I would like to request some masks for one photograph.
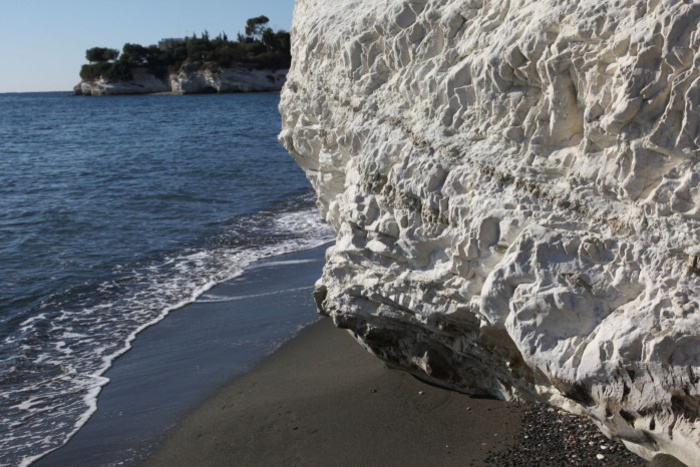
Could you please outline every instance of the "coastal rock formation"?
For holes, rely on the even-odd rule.
[[[148,94],[166,92],[181,94],[225,93],[280,91],[286,80],[287,70],[250,69],[238,66],[224,69],[193,67],[185,65],[176,73],[171,73],[164,81],[158,78],[143,68],[132,69],[133,79],[129,81],[110,82],[103,78],[98,80],[84,81],[74,87],[74,95],[97,96],[131,94]]]
[[[283,130],[279,138],[306,172],[318,194],[320,210],[338,235],[315,293],[319,310],[350,331],[369,351],[388,362],[438,384],[474,394],[542,401],[592,418],[606,435],[623,440],[629,448],[646,458],[669,453],[689,465],[698,465],[700,450],[700,3],[653,0],[620,0],[615,2],[520,0],[297,0],[293,31],[293,62],[282,97]]]
[[[147,94],[165,92],[169,92],[170,88],[169,84],[159,79],[152,74],[141,68],[132,69],[133,80],[129,81],[123,81],[111,82],[103,78],[97,80],[83,81],[74,87],[74,95],[93,96],[120,95],[129,94]]]
[[[170,76],[170,85],[173,92],[182,94],[197,93],[222,93],[280,91],[286,80],[287,70],[252,70],[241,67],[228,68],[218,71],[209,69],[201,70],[183,66],[179,72]]]

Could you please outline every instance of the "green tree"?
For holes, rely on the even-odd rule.
[[[263,15],[258,17],[248,19],[246,25],[245,32],[247,36],[256,37],[259,39],[265,31],[269,22],[269,18]]]
[[[275,35],[276,45],[276,50],[277,52],[289,55],[291,47],[291,37],[289,32],[283,30],[279,30]]]
[[[123,48],[122,54],[120,60],[123,60],[132,66],[142,66],[148,63],[149,59],[151,55],[151,51],[147,48],[143,46],[138,44],[134,44],[126,43]]]
[[[274,32],[271,28],[267,28],[262,34],[262,35],[261,39],[263,44],[267,47],[268,50],[274,50],[275,48],[275,36]]]
[[[194,33],[184,41],[173,44],[165,50],[160,50],[157,45],[144,46],[126,43],[120,55],[118,50],[100,47],[95,47],[86,51],[86,57],[90,63],[83,66],[81,70],[81,77],[86,80],[104,78],[113,81],[132,79],[132,69],[139,67],[146,68],[149,72],[161,79],[166,79],[168,72],[176,73],[184,66],[189,66],[193,69],[212,67],[226,68],[234,65],[243,66],[253,69],[289,67],[291,62],[290,49],[290,33],[285,31],[274,31],[267,26],[269,19],[264,16],[247,19],[246,35],[238,34],[238,41],[230,41],[224,32],[212,40],[208,31],[204,31],[199,39]]]
[[[96,80],[100,78],[108,72],[112,64],[108,62],[99,62],[94,64],[87,64],[83,65],[80,72],[80,76],[82,79],[87,81],[92,80]]]
[[[290,33],[282,30],[275,32],[270,28],[267,28],[263,33],[262,38],[262,42],[269,51],[282,54],[289,54],[290,48]]]
[[[134,78],[133,77],[131,67],[126,61],[119,60],[114,63],[109,69],[104,76],[111,82],[122,81],[128,81]]]
[[[119,56],[120,52],[116,49],[113,49],[101,47],[93,47],[93,48],[86,50],[86,58],[89,62],[94,63],[104,62],[116,60]]]

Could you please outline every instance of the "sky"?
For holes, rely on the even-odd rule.
[[[290,30],[295,0],[54,0],[0,0],[0,93],[13,92],[68,91],[80,82],[79,72],[82,65],[86,63],[85,50],[94,47],[107,47],[121,50],[125,42],[146,45],[157,44],[161,38],[179,38],[208,31],[212,37],[224,32],[233,40],[239,31],[243,34],[247,18],[265,15],[270,19],[269,25],[274,29]]]

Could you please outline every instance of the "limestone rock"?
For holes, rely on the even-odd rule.
[[[270,70],[264,69],[250,69],[238,66],[222,69],[218,69],[211,67],[196,67],[184,65],[179,72],[170,74],[165,80],[161,80],[145,69],[139,68],[132,70],[133,80],[113,82],[103,79],[80,82],[74,89],[74,95],[96,96],[134,94],[148,94],[170,92],[181,94],[227,93],[248,92],[259,92],[280,91],[286,80],[287,69]]]
[[[283,130],[279,138],[307,173],[319,196],[319,209],[338,234],[315,294],[320,311],[354,334],[361,344],[380,358],[437,383],[470,393],[546,402],[592,418],[608,436],[624,440],[628,447],[647,459],[666,453],[694,466],[700,458],[700,86],[700,3],[654,0],[585,1],[503,0],[297,0],[292,35],[293,62],[282,97]]]
[[[80,93],[74,88],[74,95],[95,96],[135,94],[147,94],[163,92],[169,92],[170,88],[169,84],[157,78],[146,70],[141,68],[132,70],[133,79],[130,81],[125,81],[111,82],[103,78],[97,80],[81,82],[76,88],[80,86]]]
[[[285,82],[287,70],[253,70],[242,67],[234,67],[221,70],[209,68],[202,70],[185,66],[177,73],[170,76],[171,88],[173,92],[185,94],[194,93],[220,93],[280,91]]]

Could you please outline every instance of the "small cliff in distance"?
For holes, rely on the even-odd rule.
[[[290,34],[284,30],[274,31],[268,27],[268,17],[261,16],[247,20],[246,35],[239,34],[237,40],[232,41],[223,33],[212,39],[206,31],[199,37],[194,36],[181,39],[163,39],[159,44],[146,47],[136,44],[125,44],[121,52],[116,49],[97,47],[86,50],[86,58],[90,63],[83,65],[80,74],[82,81],[74,87],[74,94],[90,96],[128,94],[144,94],[169,92],[183,94],[279,91],[284,84],[291,60],[290,51]]]
[[[700,66],[700,3],[663,0],[621,0],[617,2],[521,0],[296,0],[292,49],[293,61],[282,96],[283,129],[280,140],[306,172],[318,195],[319,209],[338,235],[314,294],[320,311],[351,332],[366,349],[390,364],[438,384],[473,394],[544,402],[592,418],[606,435],[620,440],[645,459],[667,453],[690,465],[700,465]]]
[[[182,94],[229,93],[244,92],[261,92],[280,91],[285,82],[288,69],[249,69],[242,66],[220,69],[213,67],[199,66],[193,67],[183,66],[178,72],[170,74],[162,80],[150,73],[147,69],[139,68],[132,69],[132,79],[113,81],[103,77],[93,80],[83,81],[74,87],[74,95],[95,96],[137,94],[169,93]]]

